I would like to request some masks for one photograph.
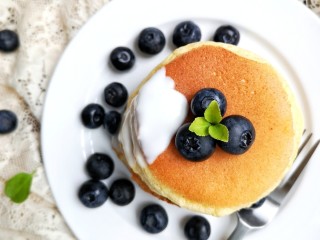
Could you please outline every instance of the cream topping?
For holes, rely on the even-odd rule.
[[[166,76],[165,68],[163,67],[156,72],[141,88],[137,96],[132,101],[129,108],[125,111],[123,124],[120,132],[118,138],[123,147],[124,154],[129,165],[132,166],[137,162],[142,167],[146,166],[145,164],[151,164],[161,153],[165,151],[176,131],[182,124],[187,115],[188,107],[187,100],[183,94],[175,90],[175,83],[171,78]]]

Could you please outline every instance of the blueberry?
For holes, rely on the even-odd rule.
[[[227,102],[225,97],[223,93],[220,91],[214,88],[205,88],[200,90],[196,93],[191,101],[191,109],[192,113],[196,116],[204,116],[204,113],[206,109],[211,102],[211,101],[216,100],[219,106],[222,117],[225,113],[226,112]]]
[[[115,134],[118,130],[120,126],[121,120],[121,114],[116,111],[109,111],[109,112],[105,114],[104,121],[104,128],[107,129],[110,134]]]
[[[211,156],[215,149],[216,144],[216,140],[209,136],[202,137],[197,135],[189,130],[190,123],[186,123],[180,127],[177,132],[175,139],[175,145],[180,154],[187,159],[193,161],[202,161],[206,159],[210,156]]]
[[[103,108],[101,105],[93,103],[92,103],[88,105],[82,110],[81,115],[82,123],[83,123],[85,127],[92,129],[97,128],[103,124],[104,118],[105,113]]]
[[[201,31],[199,27],[194,22],[190,21],[186,21],[179,23],[175,28],[173,34],[173,42],[176,47],[180,47],[188,44],[200,41],[201,37]]]
[[[185,225],[184,229],[184,233],[188,240],[207,240],[209,237],[211,232],[211,228],[209,222],[204,217],[200,216],[194,216],[190,218]]]
[[[162,231],[167,227],[168,223],[168,216],[164,208],[161,206],[157,204],[152,204],[143,208],[140,215],[140,222],[142,226],[147,232],[152,233],[158,233]]]
[[[16,32],[9,30],[4,30],[0,31],[0,51],[7,52],[11,52],[15,50],[19,47],[19,38]]]
[[[118,47],[114,49],[113,50],[110,55],[110,60],[113,65],[116,69],[121,71],[128,70],[132,68],[135,62],[135,56],[131,49],[130,49],[126,47]]]
[[[250,208],[258,208],[262,206],[266,199],[267,198],[263,198],[261,199],[255,203],[250,206]]]
[[[213,37],[213,39],[215,42],[219,42],[236,45],[239,43],[240,38],[240,34],[238,30],[232,26],[228,25],[223,25],[217,29]]]
[[[111,200],[116,204],[120,206],[124,206],[129,204],[134,199],[135,195],[135,189],[134,185],[130,180],[124,179],[119,179],[115,181],[114,181],[111,186],[110,188],[109,195]]]
[[[83,205],[89,208],[95,208],[101,206],[108,198],[108,188],[101,182],[97,180],[89,180],[85,182],[84,182],[81,186],[78,193],[78,196]]]
[[[92,179],[99,180],[105,179],[109,177],[110,177],[113,172],[114,168],[114,164],[112,159],[109,155],[101,153],[93,153],[88,159],[86,163],[86,169],[89,175]]]
[[[110,84],[104,89],[104,97],[107,104],[114,107],[120,107],[126,103],[128,96],[128,92],[124,85],[121,85],[123,84],[116,82],[114,82]]]
[[[17,126],[18,122],[16,114],[11,111],[7,110],[0,110],[0,134],[4,134],[9,133],[15,130]]]
[[[138,45],[140,50],[145,53],[154,55],[162,51],[165,45],[166,41],[165,37],[161,30],[158,29],[153,27],[149,27],[142,30],[139,36],[138,41]]]
[[[229,141],[227,142],[220,142],[219,140],[218,144],[223,150],[229,153],[238,155],[243,153],[247,151],[252,145],[254,141],[255,137],[255,130],[251,122],[246,118],[242,116],[238,115],[230,115],[222,120],[220,124],[224,124],[228,129],[229,131]]]

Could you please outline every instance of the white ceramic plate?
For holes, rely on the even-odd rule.
[[[136,187],[137,191],[135,200],[128,206],[118,207],[109,200],[101,207],[94,209],[88,209],[81,204],[77,197],[78,188],[88,177],[83,168],[88,156],[96,151],[110,154],[116,162],[116,169],[111,178],[104,181],[108,185],[118,177],[129,177],[129,173],[117,159],[110,147],[109,137],[103,129],[91,130],[85,129],[80,122],[80,113],[84,106],[91,102],[99,103],[109,110],[103,100],[103,90],[106,85],[114,81],[122,82],[131,92],[154,66],[172,51],[171,35],[176,24],[183,20],[192,20],[200,26],[203,34],[202,40],[210,40],[217,27],[223,24],[232,24],[240,30],[241,36],[239,46],[254,51],[272,62],[288,80],[295,93],[304,112],[306,128],[312,131],[319,137],[320,74],[319,70],[320,52],[320,20],[296,0],[270,0],[266,1],[246,0],[196,0],[163,0],[159,1],[141,0],[115,0],[108,4],[91,19],[87,23],[67,48],[58,65],[51,81],[44,108],[42,123],[42,149],[47,176],[57,204],[69,226],[79,239],[184,239],[183,225],[192,212],[165,203],[158,200]],[[246,239],[320,239],[320,193],[319,189],[320,175],[319,153],[317,158],[313,158],[298,185],[296,190],[272,224],[263,230],[251,233]],[[169,225],[162,233],[154,235],[145,233],[139,225],[138,218],[140,210],[146,203],[157,202],[166,207],[169,217]],[[158,55],[151,57],[143,56],[137,49],[135,43],[138,34],[144,27],[155,26],[163,31],[167,39],[166,49]],[[125,73],[114,72],[108,62],[108,57],[112,49],[121,45],[131,47],[137,55],[136,64],[133,69]],[[220,218],[206,216],[211,224],[211,239],[225,239],[235,226],[236,219],[233,215]]]

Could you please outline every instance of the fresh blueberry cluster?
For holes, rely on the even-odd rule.
[[[91,179],[84,182],[80,187],[78,192],[78,196],[83,205],[89,208],[95,208],[101,206],[109,197],[115,204],[120,206],[124,206],[132,202],[135,196],[135,188],[133,184],[130,180],[124,179],[119,179],[115,181],[111,184],[110,191],[108,188],[102,181],[110,177],[114,170],[114,163],[112,159],[109,155],[101,153],[93,153],[88,159],[85,166],[87,173]]]
[[[165,36],[161,30],[157,28],[153,27],[149,27],[142,30],[139,34],[137,40],[137,44],[140,51],[145,54],[150,55],[155,55],[159,53],[164,49],[166,42]],[[191,43],[198,42],[200,41],[202,36],[200,27],[196,23],[192,21],[184,21],[177,24],[173,30],[172,41],[175,47],[181,47]],[[120,71],[125,71],[130,69],[134,66],[136,59],[134,52],[129,48],[124,46],[120,46],[113,49],[109,57],[110,61],[114,68]],[[211,40],[217,42],[219,42],[236,45],[239,43],[240,38],[240,34],[238,30],[234,27],[230,25],[221,25],[215,32]]]
[[[91,103],[84,107],[81,113],[81,119],[84,126],[91,129],[99,128],[102,124],[106,130],[111,134],[115,134],[118,130],[121,122],[121,114],[114,110],[108,111],[110,112],[105,112],[104,108],[99,104],[95,103]],[[117,82],[113,82],[105,87],[104,92],[104,97],[105,101],[109,106],[114,107],[122,107],[126,102],[128,98],[128,92],[124,85]]]
[[[201,136],[189,130],[190,123],[186,123],[179,128],[176,134],[175,143],[176,147],[181,155],[187,159],[193,161],[202,161],[207,159],[214,153],[217,144],[220,148],[229,153],[234,154],[241,154],[247,151],[252,145],[255,138],[255,130],[251,122],[245,117],[238,115],[231,115],[221,120],[221,124],[227,127],[229,134],[227,142],[217,140],[208,135],[209,136]],[[191,101],[191,111],[196,116],[203,116],[206,109],[212,101],[216,101],[219,107],[221,116],[224,116],[226,111],[227,103],[225,96],[221,91],[213,88],[205,88],[200,90],[196,93]]]
[[[82,184],[78,192],[78,196],[83,205],[90,208],[95,208],[101,206],[109,197],[116,204],[120,206],[124,206],[132,202],[135,196],[135,189],[134,185],[130,180],[124,179],[118,179],[111,184],[110,191],[108,188],[102,181],[110,177],[114,170],[114,163],[112,159],[109,155],[102,153],[94,153],[88,158],[85,166],[87,173],[91,179]],[[84,126],[90,129],[94,129],[103,125],[108,132],[113,135],[118,131],[121,121],[121,114],[114,110],[107,112],[104,109],[100,104],[91,103],[84,107],[81,113],[81,119]],[[105,87],[104,92],[104,99],[107,104],[112,107],[121,107],[126,103],[128,96],[127,89],[121,83],[113,82]]]

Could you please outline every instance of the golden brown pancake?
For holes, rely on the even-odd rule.
[[[241,208],[249,206],[268,194],[277,186],[292,163],[296,155],[303,128],[301,112],[298,108],[294,97],[289,87],[277,71],[268,62],[252,53],[238,47],[231,45],[209,42],[200,42],[177,49],[171,55],[155,68],[132,95],[128,102],[129,107],[132,100],[139,92],[140,87],[160,68],[165,67],[167,75],[175,81],[175,89],[183,94],[187,99],[189,103],[196,92],[203,88],[215,88],[221,91],[226,97],[228,104],[226,113],[224,117],[235,114],[244,116],[253,123],[256,134],[255,141],[250,149],[242,155],[233,155],[225,152],[218,147],[212,156],[207,160],[200,162],[189,161],[180,155],[174,144],[174,137],[165,151],[160,154],[152,164],[144,166],[128,164],[128,157],[123,152],[122,142],[117,150],[118,155],[134,174],[136,180],[147,189],[179,206],[199,212],[220,216],[229,214]],[[190,114],[185,121],[192,121]]]

